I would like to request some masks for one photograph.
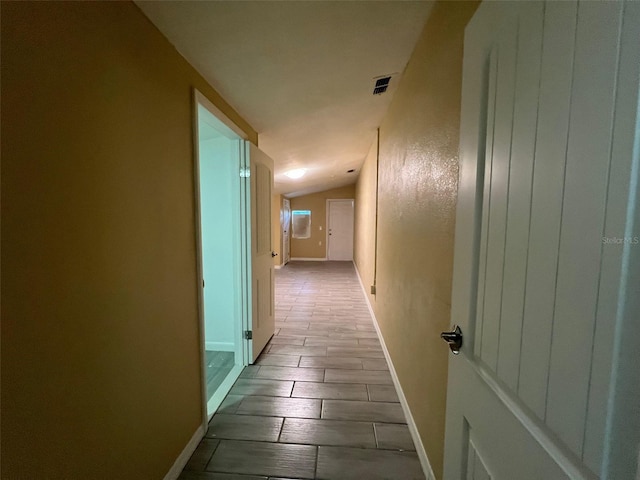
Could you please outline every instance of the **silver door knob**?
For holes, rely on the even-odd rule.
[[[447,332],[442,332],[440,336],[446,342],[447,342],[451,350],[454,355],[458,355],[461,347],[463,343],[463,336],[460,327],[456,325],[453,331]]]

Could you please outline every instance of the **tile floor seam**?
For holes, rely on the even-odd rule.
[[[280,443],[280,438],[281,438],[284,427],[284,423],[285,423],[287,417],[283,417],[282,420],[280,427],[279,434],[278,432],[278,437],[276,441],[276,443]]]
[[[379,448],[378,436],[376,426],[376,422],[374,422],[373,425],[374,435],[376,446],[376,448]]]
[[[296,441],[298,442],[291,442],[280,440],[275,441],[254,439],[249,440],[247,439],[241,439],[228,437],[214,438],[208,437],[209,439],[223,441],[246,442],[253,442],[251,443],[290,445],[315,446],[321,446],[336,447],[345,446],[348,448],[367,450],[403,451],[403,449],[378,447],[377,443],[375,447],[366,447],[354,445],[337,445],[334,443],[311,443]],[[217,445],[207,461],[207,465],[209,464],[219,445]],[[360,423],[365,423],[371,426],[375,424],[371,422],[357,422]],[[374,422],[378,424],[382,422]],[[196,469],[191,471],[197,471]]]
[[[218,448],[220,444],[220,441],[219,441],[214,448],[205,465],[203,469],[203,471],[206,471],[208,466],[210,463],[213,456]]]
[[[314,479],[317,479],[318,477],[318,469],[319,451],[319,446],[316,446],[316,452],[314,468]]]

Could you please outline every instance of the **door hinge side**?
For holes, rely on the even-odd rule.
[[[244,333],[244,338],[247,340],[252,340],[252,331],[248,330],[247,329]]]

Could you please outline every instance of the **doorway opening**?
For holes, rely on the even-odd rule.
[[[243,240],[246,229],[246,201],[240,176],[244,160],[244,139],[229,120],[203,96],[195,91],[195,132],[196,238],[200,285],[201,350],[203,365],[203,399],[205,422],[212,416],[247,363],[247,342],[243,335],[245,329],[247,305],[246,277],[247,253]]]
[[[282,264],[283,266],[289,263],[290,259],[290,235],[291,217],[291,213],[290,200],[285,198],[282,204],[281,226],[282,234]]]

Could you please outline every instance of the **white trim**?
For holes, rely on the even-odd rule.
[[[408,427],[416,449],[422,468],[427,480],[436,480],[435,476],[422,441],[419,435],[418,430],[403,391],[380,329],[366,290],[355,261],[353,262],[360,285],[364,294],[365,300],[386,359],[392,379],[407,421]]]
[[[222,382],[207,403],[207,412],[212,412],[206,417],[209,422],[217,410],[238,378],[245,366],[243,365],[236,364]]]
[[[163,479],[165,480],[176,480],[179,476],[203,437],[205,433],[204,428],[201,424],[196,430],[192,437],[179,455],[170,469]]]
[[[241,139],[248,140],[248,134],[243,130],[209,100],[206,96],[196,89],[194,89],[195,101],[203,106],[230,130]],[[224,132],[228,134],[230,132]]]
[[[327,258],[322,258],[302,257],[291,257],[290,261],[327,261]]]
[[[278,270],[284,267],[284,265],[274,265],[274,269]]]
[[[235,353],[236,349],[234,343],[230,342],[215,342],[205,341],[205,349],[209,351],[233,352]]]
[[[253,261],[251,243],[251,231],[252,226],[251,215],[251,177],[241,177],[240,188],[240,209],[241,213],[240,230],[241,261],[240,270],[240,278],[242,298],[241,305],[242,310],[241,315],[241,330],[242,344],[244,350],[242,360],[245,366],[252,364],[253,356],[253,340],[244,338],[244,332],[253,329],[252,321],[253,309],[252,277]],[[246,172],[251,173],[250,142],[246,140],[240,142],[240,169]]]
[[[202,423],[201,428],[203,431],[207,427],[208,419],[207,415],[206,368],[205,341],[204,334],[205,330],[204,311],[204,297],[203,286],[204,282],[202,248],[201,212],[200,195],[200,160],[199,117],[198,110],[199,100],[202,95],[194,88],[193,93],[192,130],[193,134],[194,176],[195,236],[194,240],[196,249],[196,270],[197,274],[196,283],[196,288],[198,300],[198,319],[199,333],[198,333],[200,360],[201,396],[201,409]]]

